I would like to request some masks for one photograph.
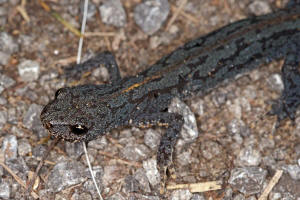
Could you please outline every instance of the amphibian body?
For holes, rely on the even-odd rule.
[[[55,99],[45,106],[41,114],[41,120],[45,128],[49,130],[50,134],[55,137],[61,138],[67,141],[76,142],[82,141],[87,142],[104,135],[115,128],[124,126],[151,127],[159,126],[165,127],[166,131],[160,142],[157,155],[157,161],[162,177],[162,186],[164,186],[166,170],[172,171],[172,157],[173,149],[183,124],[183,119],[181,115],[168,112],[168,107],[173,97],[184,99],[195,93],[204,94],[227,79],[232,79],[237,75],[253,69],[261,65],[275,60],[284,59],[282,70],[282,77],[284,84],[284,89],[278,103],[271,111],[281,120],[287,117],[294,119],[295,112],[300,102],[300,76],[299,72],[300,50],[300,6],[298,2],[287,8],[264,16],[253,17],[230,24],[207,35],[191,41],[164,57],[146,70],[134,76],[121,78],[117,64],[111,53],[107,52],[102,53],[83,63],[66,70],[72,76],[80,75],[84,72],[102,64],[108,69],[111,83],[100,85],[82,85],[60,89],[56,92]]]

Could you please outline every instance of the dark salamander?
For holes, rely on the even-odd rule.
[[[284,59],[282,70],[282,77],[284,84],[284,90],[277,104],[273,106],[271,113],[276,115],[279,121],[287,117],[294,120],[297,108],[300,103],[300,75],[299,71],[300,51],[300,4],[292,1],[287,8],[270,14],[249,18],[230,24],[207,35],[191,41],[164,57],[146,70],[135,76],[121,78],[117,64],[111,53],[107,52],[102,53],[83,63],[66,70],[71,77],[80,76],[84,72],[102,64],[109,70],[111,83],[102,85],[82,85],[60,89],[56,92],[55,99],[45,106],[41,114],[41,120],[44,126],[52,136],[73,142],[87,142],[104,135],[112,129],[122,126],[151,127],[158,126],[165,127],[166,131],[161,140],[157,155],[157,161],[162,177],[162,187],[165,182],[167,168],[172,173],[172,153],[183,124],[183,117],[178,114],[168,112],[168,107],[173,97],[184,99],[192,94],[199,93],[204,94],[225,80],[233,78],[237,75],[274,60]]]

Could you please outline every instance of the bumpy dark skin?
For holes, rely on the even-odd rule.
[[[172,165],[172,153],[183,123],[183,118],[178,114],[168,113],[168,107],[172,98],[177,97],[184,99],[195,93],[204,94],[225,80],[234,78],[238,74],[251,70],[265,63],[269,63],[273,60],[285,59],[282,69],[282,76],[284,83],[284,90],[281,97],[270,113],[278,115],[278,121],[287,117],[294,119],[295,112],[300,102],[300,76],[299,71],[300,49],[300,6],[292,3],[290,8],[267,15],[245,19],[226,26],[207,35],[189,42],[163,58],[146,70],[135,76],[121,79],[118,67],[112,55],[108,52],[102,53],[84,63],[67,69],[66,74],[71,76],[80,77],[83,72],[103,64],[110,71],[111,83],[102,85],[82,85],[74,87],[69,87],[58,90],[53,101],[46,105],[41,114],[41,120],[43,124],[49,131],[51,135],[71,142],[90,141],[105,134],[116,127],[125,126],[149,127],[158,126],[166,127],[166,131],[161,140],[157,155],[157,160],[162,178],[162,189],[165,182],[167,169],[173,172]]]

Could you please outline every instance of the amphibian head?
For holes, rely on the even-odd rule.
[[[87,142],[96,138],[97,136],[104,135],[108,126],[108,119],[110,119],[110,110],[97,94],[97,88],[92,85],[83,85],[85,86],[80,86],[68,88],[63,88],[58,90],[55,95],[55,99],[45,106],[41,113],[40,117],[43,125],[53,136],[72,142],[83,141]]]

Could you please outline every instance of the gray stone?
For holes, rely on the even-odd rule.
[[[85,171],[85,167],[79,162],[73,161],[69,161],[71,162],[61,162],[56,164],[49,175],[47,185],[49,189],[54,192],[58,192],[73,185],[79,184],[85,180],[84,171]]]
[[[34,131],[39,137],[46,137],[48,134],[44,127],[43,127],[41,122],[40,119],[40,114],[42,110],[42,106],[35,104],[31,104],[24,116],[23,119],[23,123],[25,127],[29,129]]]
[[[262,191],[263,186],[263,182],[264,182],[266,177],[267,171],[261,168],[257,167],[247,167],[243,168],[235,168],[231,171],[231,175],[229,181],[228,181],[230,185],[231,185],[236,189],[245,195],[253,195],[258,193]]]
[[[5,89],[6,89],[14,85],[15,84],[15,80],[14,80],[11,78],[3,74],[0,74],[0,86],[4,88]]]
[[[83,151],[83,146],[81,142],[73,143],[69,142],[65,142],[66,151],[68,155],[68,156],[72,157],[76,159],[80,157],[83,153],[84,149]]]
[[[147,129],[144,137],[144,143],[153,150],[157,149],[158,146],[160,142],[161,136],[156,130],[152,129]]]
[[[146,175],[151,185],[154,187],[160,183],[160,175],[157,169],[157,163],[155,159],[149,159],[144,161],[143,162],[143,168],[145,169],[146,173]]]
[[[29,82],[37,80],[39,76],[40,70],[40,66],[38,62],[30,60],[23,60],[18,66],[18,71],[20,76],[22,80],[22,81]]]
[[[128,160],[137,161],[143,160],[147,158],[150,154],[150,151],[145,145],[141,144],[136,144],[132,145],[130,144],[126,146],[125,146],[122,151],[121,153],[122,157]]]
[[[0,51],[0,65],[7,65],[9,61],[10,57],[11,56],[7,53]]]
[[[6,98],[0,96],[0,105],[4,105],[8,103],[7,102]],[[1,92],[0,91],[0,93],[1,93]]]
[[[8,135],[4,137],[2,144],[1,152],[5,155],[5,160],[7,161],[12,159],[16,159],[17,157],[18,142],[17,141],[16,136],[12,135]]]
[[[125,200],[125,196],[124,198],[120,193],[116,193],[112,195],[105,200]]]
[[[283,91],[284,87],[283,81],[281,77],[281,75],[276,73],[277,74],[272,74],[268,79],[267,77],[267,82],[271,89],[275,90],[273,91],[277,91],[279,92]]]
[[[184,123],[181,132],[181,137],[184,143],[184,144],[189,143],[195,140],[198,136],[198,130],[195,116],[194,114],[186,104],[177,98],[173,98],[168,110],[169,112],[173,113],[177,113],[183,116],[184,120]]]
[[[91,195],[87,193],[83,192],[85,193],[79,193],[77,192],[73,194],[71,198],[73,200],[92,200],[93,199]]]
[[[146,0],[135,7],[134,12],[134,17],[135,21],[141,28],[144,32],[150,35],[151,35],[160,29],[160,28],[167,18],[168,14],[169,14],[170,8],[169,4],[167,0]]]
[[[106,0],[99,8],[101,16],[101,18],[104,23],[113,25],[117,27],[121,27],[125,26],[126,22],[126,14],[124,9],[120,1],[121,0]]]
[[[234,196],[233,200],[245,200],[245,197],[241,194],[236,194],[238,195]]]
[[[290,177],[295,180],[299,180],[300,182],[300,166],[298,165],[288,165],[285,167],[283,167],[284,169],[285,170],[289,173]]]
[[[192,193],[187,189],[186,190],[180,189],[181,190],[176,190],[172,192],[170,200],[171,198],[171,200],[175,200],[190,199],[192,197]]]
[[[10,191],[11,193],[10,188],[10,184],[7,182],[3,180],[0,180],[0,199],[9,199],[10,197]]]
[[[197,194],[193,194],[193,195],[190,200],[205,200],[205,197],[203,195]]]
[[[27,140],[28,139],[24,139],[18,142],[18,154],[21,156],[25,156],[30,153],[32,149],[31,150],[31,146]]]
[[[248,146],[244,148],[240,151],[240,152],[236,160],[235,161],[237,165],[242,166],[258,166],[261,162],[262,158],[260,152],[252,147],[253,146]]]
[[[149,193],[151,192],[151,188],[150,187],[149,182],[144,169],[138,169],[133,176],[136,181],[137,179],[139,189],[145,192]]]
[[[121,174],[122,170],[124,170],[123,167],[116,165],[109,165],[104,167],[104,172],[102,180],[103,180],[103,184],[106,186],[107,186],[112,183],[113,183],[117,180],[121,178],[122,175]]]
[[[266,14],[270,12],[271,12],[271,8],[269,4],[267,2],[260,0],[256,0],[252,2],[249,6],[250,11],[254,14],[257,15],[261,15]]]
[[[8,118],[7,113],[6,111],[0,111],[0,129],[2,129],[6,123],[8,119],[6,118]]]
[[[102,137],[98,138],[89,142],[88,144],[89,148],[94,148],[100,150],[102,150],[107,146],[108,142],[106,138],[107,137]]]
[[[1,51],[6,53],[10,55],[11,54],[17,52],[19,48],[17,44],[14,40],[13,37],[8,34],[9,33],[4,32],[0,32],[0,49]]]
[[[207,141],[202,145],[201,146],[201,151],[204,157],[209,160],[215,157],[221,153],[220,145],[218,143],[211,141]]]
[[[97,10],[97,9],[94,3],[90,1],[88,4],[87,15],[87,20],[88,20],[92,19],[95,14],[96,14]],[[80,7],[81,11],[82,14],[84,11],[84,2],[86,1],[81,1]]]

